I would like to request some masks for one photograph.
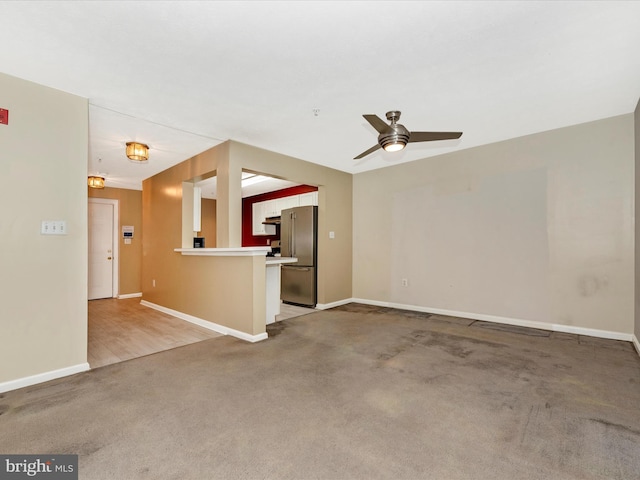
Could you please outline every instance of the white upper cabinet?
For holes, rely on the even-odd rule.
[[[261,235],[274,235],[276,229],[275,225],[264,225],[262,222],[266,219],[265,210],[265,202],[257,202],[252,205],[252,233],[254,236]]]
[[[277,209],[277,200],[273,199],[275,200],[270,200],[263,202],[259,202],[264,204],[264,214],[265,218],[268,217],[275,217],[280,215],[280,211],[278,210]]]
[[[265,225],[262,223],[267,218],[280,216],[282,210],[299,206],[318,205],[318,191],[298,195],[294,195],[261,202],[257,202],[252,205],[252,232],[254,236],[261,235],[273,235],[277,232],[275,225]]]
[[[299,206],[299,195],[294,195],[292,196],[284,197],[276,199],[276,210],[278,211],[277,215],[281,215],[282,210]]]
[[[319,192],[315,191],[314,192],[310,192],[298,195],[299,199],[299,206],[305,206],[312,205],[317,206],[318,204],[318,193]]]

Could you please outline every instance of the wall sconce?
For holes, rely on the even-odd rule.
[[[144,162],[148,161],[149,155],[149,147],[145,144],[134,142],[126,142],[126,154],[129,159],[135,161],[140,162]]]
[[[89,176],[88,179],[88,186],[92,188],[101,189],[105,188],[105,181],[104,177],[96,176]]]

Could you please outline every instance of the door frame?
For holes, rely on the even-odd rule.
[[[119,201],[116,199],[108,199],[91,197],[88,199],[89,203],[108,204],[113,205],[113,250],[112,285],[112,298],[117,298],[119,290]],[[87,257],[89,256],[88,245],[87,247]]]

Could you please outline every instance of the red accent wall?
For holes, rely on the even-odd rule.
[[[242,202],[242,246],[266,246],[270,244],[271,240],[280,240],[280,225],[276,225],[276,235],[270,235],[252,236],[252,209],[253,203],[259,202],[295,195],[316,191],[319,189],[317,187],[306,185],[301,185],[276,191],[244,198]]]

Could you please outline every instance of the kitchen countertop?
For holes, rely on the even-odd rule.
[[[265,262],[267,266],[292,263],[296,263],[298,259],[294,257],[267,256],[267,253],[271,251],[271,247],[240,247],[236,248],[186,248],[174,249],[174,251],[183,255],[200,256],[266,256],[266,261]]]
[[[272,257],[268,256],[266,258],[266,264],[268,265],[272,265],[290,263],[295,263],[299,260],[298,259],[294,257],[280,257],[276,256]]]
[[[271,251],[271,247],[234,247],[230,248],[177,248],[173,250],[183,255],[204,256],[256,256],[265,255]]]

